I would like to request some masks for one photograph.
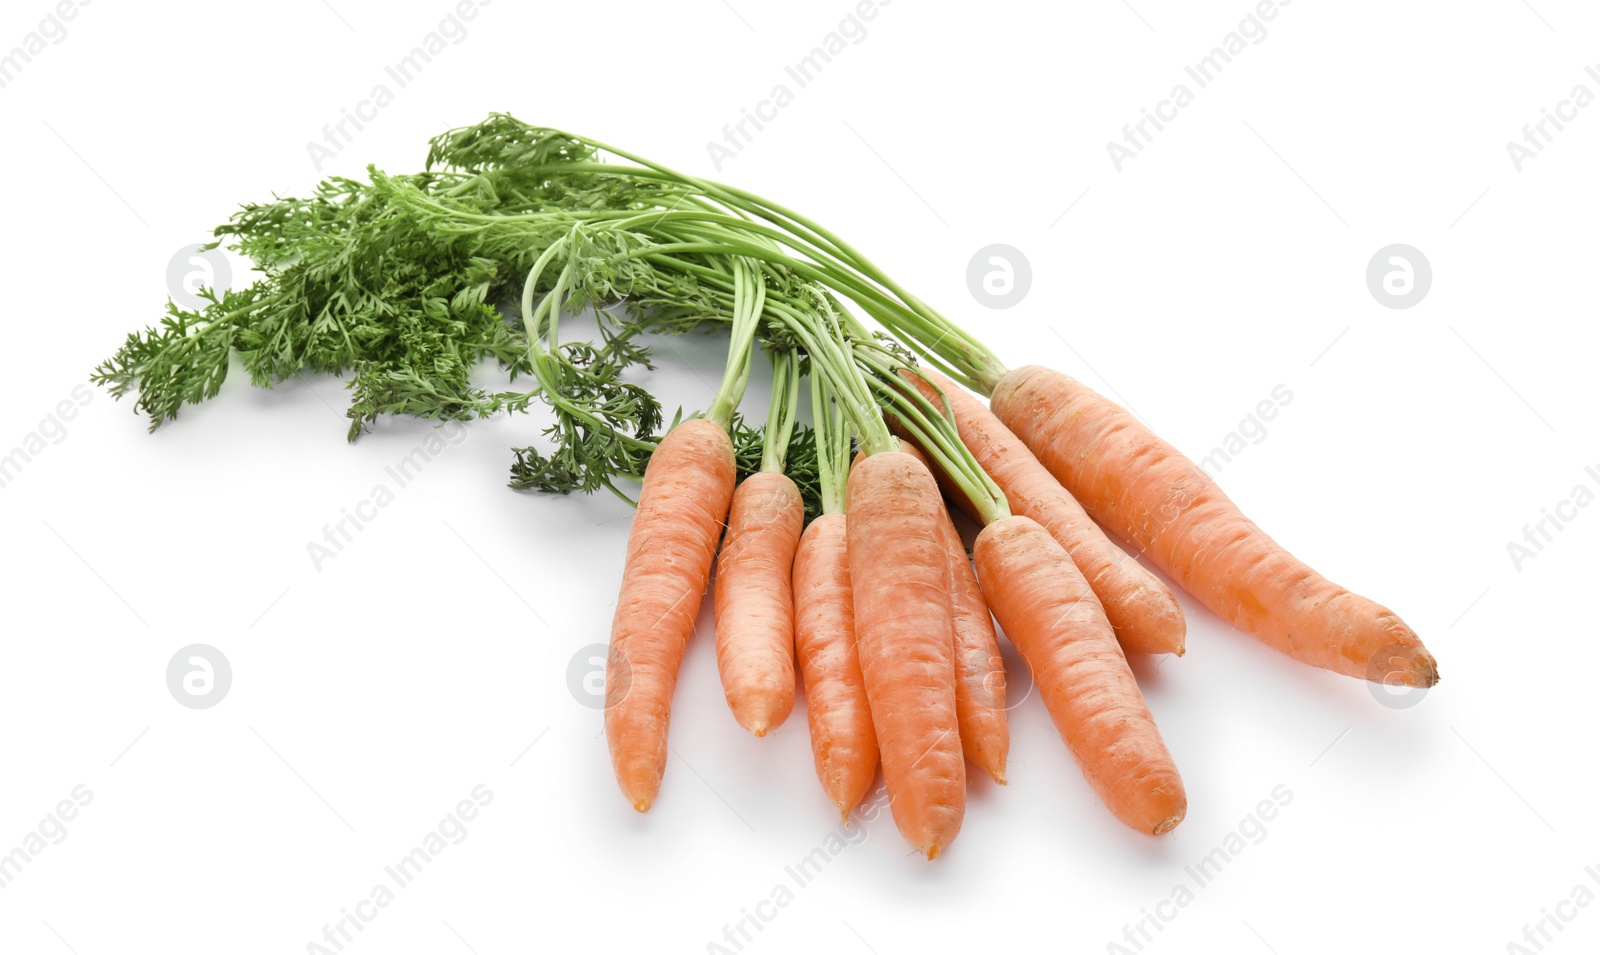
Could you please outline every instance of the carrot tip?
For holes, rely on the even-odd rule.
[[[1003,755],[983,762],[973,761],[998,784],[1003,785],[1007,783]]]
[[[934,860],[939,854],[941,850],[941,847],[937,845],[932,845],[926,851],[927,859],[930,861]]]
[[[1376,655],[1368,668],[1367,680],[1391,686],[1404,686],[1426,688],[1434,686],[1440,681],[1437,662],[1431,653],[1417,643],[1386,650]]]
[[[757,737],[764,737],[767,733],[769,728],[767,723],[763,721],[753,724],[750,728],[752,733]]]
[[[1157,835],[1161,835],[1171,831],[1184,819],[1185,814],[1181,812],[1164,820],[1152,829],[1152,834]]]
[[[648,798],[640,797],[633,802],[633,808],[640,813],[646,813],[651,807],[652,803]]]

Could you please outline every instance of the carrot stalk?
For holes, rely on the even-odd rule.
[[[1027,366],[1007,373],[994,388],[991,407],[1097,520],[1130,542],[1201,602],[1231,624],[1295,659],[1340,673],[1385,683],[1427,687],[1438,682],[1437,664],[1415,633],[1390,610],[1336,585],[1287,552],[1244,515],[1210,477],[1122,408],[1066,375],[1036,366]]]

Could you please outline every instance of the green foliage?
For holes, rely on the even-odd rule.
[[[595,145],[495,113],[482,123],[434,138],[424,172],[396,176],[369,167],[366,181],[335,176],[319,184],[308,198],[281,197],[242,207],[216,231],[217,240],[252,260],[260,276],[240,291],[203,291],[204,306],[190,311],[170,302],[160,324],[133,334],[92,376],[116,397],[137,393],[135,407],[156,428],[193,404],[216,396],[236,355],[255,386],[267,388],[310,372],[340,375],[349,390],[350,441],[386,414],[463,421],[546,405],[555,420],[542,432],[552,450],[516,448],[510,485],[552,492],[617,490],[614,478],[639,479],[663,425],[661,405],[628,374],[652,367],[641,333],[671,334],[726,326],[734,315],[734,253],[702,248],[707,245],[767,242],[703,220],[708,207],[689,182],[597,163]],[[829,297],[782,263],[763,261],[757,270],[772,311],[761,316],[759,339],[768,350],[797,351],[797,335],[778,317],[814,321]],[[553,254],[532,290],[542,299],[565,274],[560,313],[594,312],[599,331],[594,342],[555,342],[553,325],[532,336],[516,304],[535,265],[547,251]],[[815,503],[814,445],[805,431],[791,441],[789,471]],[[474,376],[491,361],[512,381],[531,379],[525,390],[491,391],[474,384]],[[742,457],[759,463],[761,433],[740,424],[734,436]]]
[[[816,438],[814,429],[802,425],[795,428],[787,445],[785,473],[800,489],[805,506],[805,519],[807,523],[821,513],[821,505]],[[735,420],[731,436],[734,443],[737,475],[740,482],[760,470],[765,449],[765,434],[763,430],[751,428],[740,418]]]

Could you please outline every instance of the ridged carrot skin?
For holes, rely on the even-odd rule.
[[[808,721],[816,771],[825,793],[845,817],[862,801],[873,781],[878,767],[878,746],[858,656],[847,550],[847,517],[842,514],[825,514],[814,519],[802,535],[792,568],[796,650],[807,701]]]
[[[950,570],[952,625],[956,666],[956,698],[958,723],[965,757],[1002,785],[1006,784],[1005,767],[1009,746],[1004,665],[992,619],[963,542],[946,509],[940,522],[942,543]],[[927,457],[910,441],[901,437],[899,447],[933,473]],[[858,453],[852,465],[865,461],[864,453]]]
[[[612,631],[607,669],[605,725],[615,773],[624,796],[637,811],[648,811],[658,792],[667,759],[667,737],[671,700],[680,665],[701,604],[722,528],[734,493],[735,461],[732,443],[723,427],[702,418],[681,422],[660,442],[646,469],[628,541],[626,561]]]
[[[903,452],[879,452],[852,470],[847,489],[848,560],[861,666],[893,815],[903,836],[931,860],[958,834],[965,809],[965,764],[956,713],[955,674],[948,566],[937,523],[945,518],[938,488],[927,468]]]
[[[1096,519],[1140,549],[1206,607],[1263,642],[1298,660],[1343,674],[1400,685],[1431,686],[1438,682],[1437,664],[1415,633],[1391,611],[1330,581],[1284,550],[1243,514],[1208,475],[1120,407],[1070,377],[1035,365],[1009,371],[997,384],[990,399],[992,409]]]
[[[962,540],[945,511],[940,522],[948,569],[956,661],[956,706],[963,751],[967,759],[1003,786],[1006,782],[1005,769],[1009,746],[1009,731],[1007,719],[1005,671],[991,614]]]
[[[1045,528],[1026,516],[1014,516],[991,523],[977,538],[974,551],[979,581],[1004,631],[1030,666],[1036,688],[1058,730],[1101,800],[1125,824],[1147,834],[1167,833],[1185,818],[1186,797],[1182,782],[1098,600],[1071,558]]]
[[[924,368],[924,373],[942,390],[950,402],[962,442],[1005,494],[1013,513],[1028,516],[1046,528],[1072,558],[1087,579],[1125,651],[1184,654],[1186,623],[1177,600],[1164,584],[1107,537],[1077,501],[1009,428],[976,398],[934,370]],[[907,375],[932,400],[938,400],[922,381]]]
[[[794,557],[804,522],[804,502],[794,481],[779,472],[757,472],[740,484],[735,492],[718,561],[714,597],[717,662],[726,699],[739,725],[760,737],[783,723],[793,709],[795,688],[794,651],[794,605],[791,581]]]

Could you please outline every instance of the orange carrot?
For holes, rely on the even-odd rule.
[[[949,582],[956,669],[956,699],[958,723],[965,757],[1001,784],[1006,784],[1005,766],[1009,745],[1005,692],[1005,671],[993,622],[964,545],[946,510],[939,521],[941,542],[950,572]],[[927,457],[911,442],[901,438],[900,447],[932,472]],[[865,459],[865,454],[857,454],[856,465]]]
[[[795,640],[807,701],[809,725],[817,774],[829,799],[838,807],[843,819],[862,801],[874,778],[878,763],[878,746],[858,657],[848,562],[846,520],[844,514],[824,514],[815,519],[802,535],[793,565]]]
[[[870,455],[850,474],[847,490],[848,559],[862,673],[877,736],[892,813],[905,839],[932,860],[958,833],[965,808],[965,767],[956,713],[955,674],[948,565],[937,524],[945,519],[938,488],[927,469],[907,453],[884,451]]]
[[[1185,620],[1177,601],[1165,585],[1108,538],[1077,501],[1018,438],[977,399],[934,370],[924,368],[923,374],[943,391],[951,406],[962,441],[1002,490],[1014,513],[1032,518],[1046,528],[1075,561],[1093,589],[1125,650],[1146,653],[1174,653],[1181,656],[1185,651]],[[938,405],[938,396],[911,372],[904,374]]]
[[[995,385],[991,407],[1094,518],[1135,545],[1209,609],[1270,646],[1314,666],[1382,682],[1427,687],[1438,682],[1437,664],[1415,633],[1391,611],[1326,579],[1292,556],[1249,520],[1204,472],[1124,410],[1068,376],[1034,365],[1007,372]]]
[[[961,538],[945,512],[939,522],[949,573],[956,660],[956,706],[964,756],[1002,785],[1006,784],[1005,767],[1009,746],[1009,730],[1007,720],[1005,671],[990,611]]]
[[[1102,801],[1126,824],[1145,833],[1161,834],[1172,830],[1186,815],[1186,798],[1182,782],[1100,605],[1077,566],[1045,528],[1028,517],[1014,516],[993,522],[980,533],[974,551],[979,581],[1005,632],[1031,667],[1035,685],[1059,732]]]
[[[718,558],[714,602],[717,660],[728,704],[739,724],[760,738],[787,719],[794,702],[794,605],[791,582],[794,557],[804,520],[804,503],[796,483],[782,473],[761,470],[742,481],[734,495],[725,538]]]
[[[734,490],[736,460],[727,431],[714,421],[693,418],[678,425],[659,444],[647,466],[629,538],[624,572],[614,619],[607,669],[605,725],[616,776],[625,797],[640,812],[648,811],[658,791],[668,755],[667,734],[671,700],[682,658],[705,590],[718,539]]]

